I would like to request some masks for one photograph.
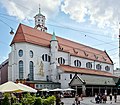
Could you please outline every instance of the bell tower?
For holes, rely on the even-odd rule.
[[[35,28],[41,31],[46,32],[47,32],[47,27],[45,27],[45,20],[46,20],[45,16],[41,14],[41,9],[39,4],[39,13],[34,17],[35,19]]]

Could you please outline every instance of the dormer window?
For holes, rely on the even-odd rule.
[[[78,54],[78,52],[74,47],[73,49],[74,53],[77,54]]]
[[[88,56],[88,54],[84,51],[85,56]]]
[[[106,60],[103,56],[103,60],[106,61]]]
[[[98,59],[98,56],[94,55],[95,58]]]

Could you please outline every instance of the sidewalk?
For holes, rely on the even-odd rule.
[[[106,104],[104,103],[96,104],[94,97],[83,97],[85,98],[81,101],[81,105],[116,105],[120,105],[120,96],[117,96],[117,100],[116,104],[114,101],[114,97],[112,97],[113,101],[112,99],[112,104],[111,103],[110,99],[109,101],[109,96],[107,96],[107,100]],[[75,98],[62,98],[61,101],[64,102],[64,105],[72,105],[74,102]]]
[[[111,105],[120,105],[120,95],[118,95],[117,98],[117,102],[115,104],[114,96],[112,96],[112,101],[110,101],[109,96],[107,96],[107,100],[106,103],[100,103],[100,105],[102,104]],[[96,104],[95,99],[90,100],[91,102],[92,103]],[[98,105],[99,105],[99,104],[98,103]]]

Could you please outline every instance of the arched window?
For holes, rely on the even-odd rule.
[[[19,50],[18,55],[19,53],[19,57],[22,57],[23,55],[23,50]]]
[[[61,57],[59,58],[58,59],[58,63],[61,64],[65,64],[65,59]]]
[[[43,54],[42,56],[42,60],[48,62],[50,62],[50,56],[47,54]]]
[[[105,69],[106,71],[110,71],[110,67],[108,66],[106,66]]]
[[[19,62],[19,79],[23,79],[23,61],[21,59]]]
[[[92,67],[92,63],[91,62],[87,62],[86,65],[87,68],[91,69]]]
[[[33,52],[34,51],[30,50],[29,54],[32,59],[33,57]]]
[[[29,79],[32,80],[34,80],[34,64],[31,60],[29,64],[30,75]]]
[[[96,67],[97,70],[101,70],[102,68],[103,67],[99,64],[97,64]]]
[[[81,67],[81,62],[79,60],[75,60],[74,63],[75,66],[77,67]]]

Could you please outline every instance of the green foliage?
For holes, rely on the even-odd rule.
[[[42,104],[45,105],[50,105],[47,99],[42,99]]]
[[[3,94],[4,98],[5,96],[10,97],[11,96],[10,93],[5,93]]]
[[[24,96],[26,97],[21,98],[23,99],[21,100],[24,105],[28,105],[26,104],[30,105],[33,105],[35,101],[35,96],[30,95],[30,93],[28,93]]]
[[[2,105],[10,105],[8,95],[4,95],[4,99],[2,101]]]
[[[1,105],[10,105],[9,99],[9,98],[7,97],[11,97],[10,99],[12,99],[13,102],[12,105],[54,105],[55,100],[56,102],[56,97],[54,96],[50,96],[47,98],[43,97],[45,98],[37,97],[30,95],[30,93],[28,93],[24,95],[25,96],[21,98],[21,103],[18,102],[16,97],[15,96],[11,96],[13,97],[10,96],[10,94],[4,94],[4,98]]]
[[[54,105],[54,103],[56,99],[56,97],[52,95],[53,96],[50,96],[47,98],[49,105]]]
[[[33,105],[42,105],[42,98],[38,97],[37,96]]]
[[[22,105],[22,103],[14,103],[11,105]]]

